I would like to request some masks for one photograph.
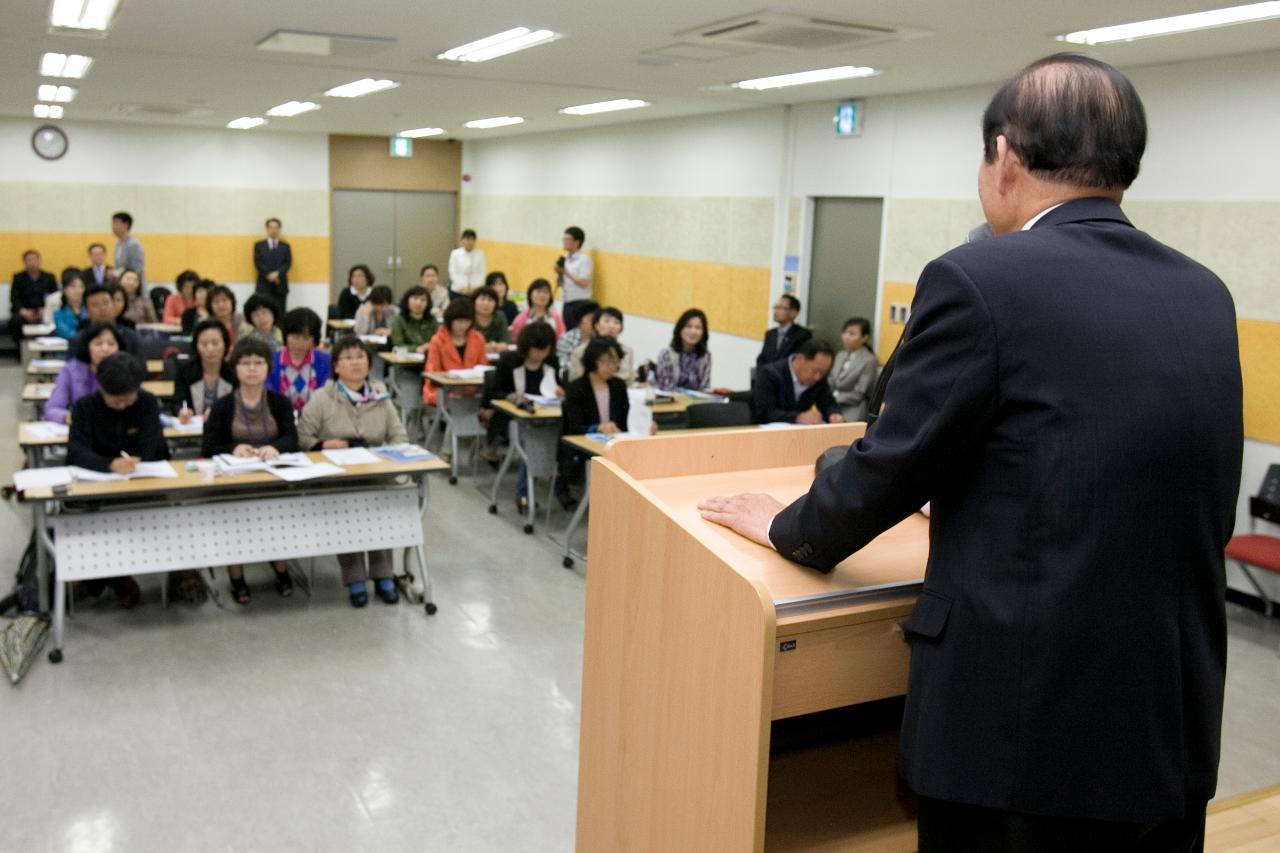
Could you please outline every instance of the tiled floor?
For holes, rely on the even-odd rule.
[[[265,568],[249,569],[256,596],[249,608],[159,608],[154,578],[141,608],[123,613],[111,601],[85,602],[68,628],[66,660],[58,668],[39,660],[19,688],[0,688],[4,735],[0,773],[0,850],[49,851],[568,851],[574,844],[576,757],[584,581],[582,570],[564,571],[555,544],[545,536],[521,534],[507,499],[498,519],[486,514],[488,500],[464,479],[456,488],[437,477],[426,531],[440,612],[428,618],[419,607],[372,604],[361,612],[348,607],[333,561],[322,562],[314,598],[277,599]],[[1221,779],[1223,796],[1280,782],[1280,624],[1232,606],[1230,662]],[[26,542],[27,511],[10,503],[0,510],[0,566],[7,575]],[[8,364],[0,369],[0,435],[13,435],[20,374]],[[0,472],[6,474],[22,462],[16,448],[0,442]]]

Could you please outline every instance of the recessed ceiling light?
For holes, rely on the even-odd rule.
[[[329,89],[324,94],[329,97],[352,98],[364,96],[375,92],[398,87],[399,83],[388,79],[377,80],[370,78],[363,78],[358,80]]]
[[[39,84],[37,98],[39,101],[63,103],[68,103],[74,100],[77,94],[78,90],[73,87],[63,85],[45,84]]]
[[[313,102],[301,102],[294,100],[276,106],[271,108],[267,111],[267,116],[280,117],[292,117],[304,113],[320,109],[320,105]]]
[[[733,88],[752,90],[766,90],[855,78],[874,76],[881,72],[869,67],[849,66],[842,66],[831,68],[814,70],[741,81],[730,84]]]
[[[1056,36],[1057,40],[1082,45],[1095,45],[1127,41],[1258,21],[1280,17],[1280,2],[1261,2],[1252,4],[1193,13],[1074,32]]]
[[[244,116],[227,123],[226,127],[232,129],[248,130],[263,125],[267,123],[265,118],[259,117],[254,117]]]
[[[561,114],[576,115],[586,115],[639,108],[650,106],[652,102],[636,99],[616,99],[605,101],[568,107],[559,110]]]
[[[561,35],[545,28],[535,30],[525,27],[517,27],[451,49],[437,55],[436,59],[463,62],[482,62],[508,54],[559,39]]]
[[[66,54],[49,52],[42,55],[40,66],[41,76],[77,79],[84,77],[93,62],[92,58],[77,54]]]
[[[95,34],[106,32],[112,24],[121,0],[53,0],[49,20],[51,29]]]
[[[33,114],[35,118],[48,119],[61,119],[63,116],[63,107],[58,105],[44,104],[36,104],[33,108]]]
[[[465,123],[465,127],[473,129],[487,129],[505,126],[520,124],[526,120],[522,117],[502,116],[470,121]]]
[[[441,135],[445,133],[444,128],[432,127],[422,127],[422,128],[400,131],[397,136],[408,138],[417,138]]]

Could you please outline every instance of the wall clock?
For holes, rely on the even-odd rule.
[[[66,134],[58,127],[51,125],[42,125],[35,130],[32,136],[31,142],[34,152],[43,159],[52,161],[61,158],[67,152],[69,144]]]

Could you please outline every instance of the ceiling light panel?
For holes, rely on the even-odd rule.
[[[562,108],[558,111],[563,114],[579,116],[640,108],[651,106],[651,102],[637,99],[616,99],[612,100]]]
[[[1057,40],[1082,45],[1094,45],[1132,41],[1140,39],[1254,22],[1280,17],[1280,2],[1263,2],[1252,4],[1212,10],[1075,32],[1056,36]]]
[[[377,80],[372,78],[364,78],[329,89],[324,94],[329,97],[350,98],[360,97],[377,92],[398,87],[400,83],[386,79]]]
[[[254,117],[244,116],[227,123],[226,127],[231,129],[248,130],[266,124],[266,119],[259,117]]]
[[[814,70],[741,81],[731,84],[734,88],[759,91],[872,76],[880,74],[877,70],[869,67],[849,66],[840,66],[832,68]]]
[[[73,101],[79,91],[73,87],[64,85],[46,84],[38,85],[37,100],[46,102],[67,103]]]
[[[42,55],[40,63],[40,72],[41,76],[75,79],[83,78],[93,63],[93,58],[77,54],[66,54],[49,52]]]
[[[301,102],[294,100],[276,106],[271,108],[267,111],[267,116],[278,117],[291,117],[308,112],[320,109],[320,105],[313,102]]]
[[[35,118],[48,119],[61,119],[63,116],[63,107],[55,104],[36,104],[33,108],[33,115]]]
[[[561,35],[550,30],[517,27],[451,49],[437,55],[437,59],[449,61],[466,62],[482,62],[559,39]]]
[[[102,35],[110,28],[118,10],[120,0],[54,0],[51,6],[49,22],[51,30],[88,35]]]
[[[408,130],[400,131],[397,136],[408,138],[418,138],[442,135],[446,132],[443,128],[433,127],[424,127]]]
[[[471,129],[487,129],[520,124],[526,120],[522,117],[504,116],[500,116],[470,121],[466,122],[464,126]]]

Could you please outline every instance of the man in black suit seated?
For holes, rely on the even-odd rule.
[[[116,286],[89,285],[84,296],[84,306],[89,317],[79,325],[82,330],[99,323],[106,323],[114,326],[124,345],[124,350],[142,363],[142,354],[141,339],[135,330],[116,323],[117,313],[113,296]],[[71,352],[76,352],[76,339],[68,346]]]
[[[99,242],[93,242],[88,248],[88,253],[90,260],[90,265],[82,270],[86,285],[113,285],[116,281],[111,267],[107,265],[105,245]]]
[[[790,294],[782,294],[773,308],[773,316],[777,327],[767,330],[762,350],[758,356],[756,364],[758,368],[785,358],[798,350],[802,344],[812,337],[811,330],[795,322],[801,307],[800,300]]]
[[[984,113],[979,195],[994,237],[957,247],[923,269],[881,416],[839,463],[819,473],[808,493],[786,508],[767,494],[705,499],[702,514],[807,566],[826,571],[930,500],[932,544],[922,592],[902,630],[912,655],[899,761],[907,782],[919,795],[919,850],[936,851],[1202,850],[1206,803],[1216,788],[1226,657],[1224,548],[1233,528],[1243,452],[1242,389],[1233,301],[1214,273],[1133,227],[1118,205],[1137,173],[1147,137],[1143,106],[1129,79],[1106,63],[1067,53],[1035,62],[1001,87]],[[1191,317],[1197,329],[1194,345],[1173,344]]]
[[[826,379],[833,365],[834,354],[831,346],[824,341],[810,338],[793,355],[762,367],[757,373],[752,392],[753,420],[759,424],[779,422],[802,424],[839,423],[844,421],[840,408]]]
[[[11,285],[10,298],[11,305],[9,331],[16,343],[23,340],[22,326],[26,324],[39,324],[42,320],[46,297],[58,290],[57,281],[52,274],[41,269],[41,257],[39,252],[30,248],[23,255],[24,269],[14,274]]]
[[[257,273],[255,293],[266,295],[273,299],[279,308],[279,316],[283,316],[287,311],[288,283],[288,273],[292,264],[291,246],[280,238],[282,223],[278,218],[272,217],[265,222],[267,238],[254,244],[254,262]]]

